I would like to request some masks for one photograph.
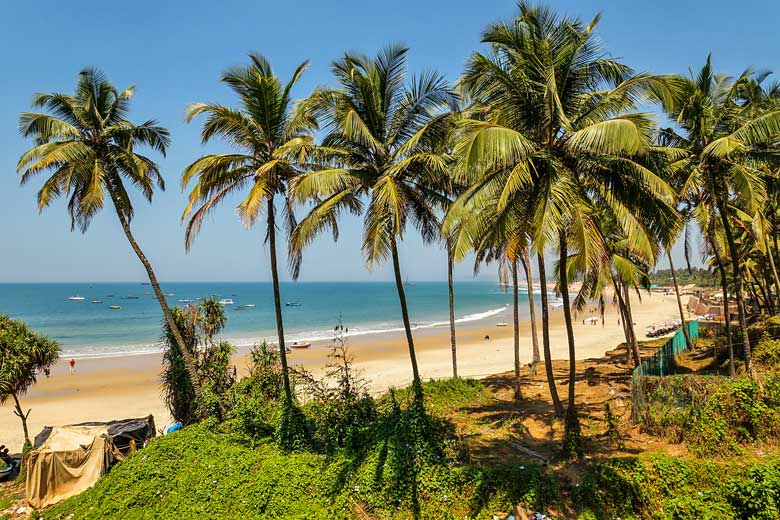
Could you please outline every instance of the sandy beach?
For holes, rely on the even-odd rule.
[[[29,417],[30,432],[32,437],[45,426],[153,415],[159,430],[173,422],[160,397],[160,354],[77,360],[74,374],[69,373],[66,358],[59,361],[48,378],[42,376],[29,393],[21,398],[22,408],[32,410]],[[514,359],[511,322],[507,327],[497,327],[495,317],[458,328],[457,332],[458,374],[463,377],[482,377],[512,369]],[[354,337],[349,339],[349,347],[355,358],[355,365],[369,381],[371,392],[381,392],[392,386],[404,386],[412,380],[406,342],[402,333],[383,335]],[[574,329],[578,359],[597,357],[624,341],[623,330],[619,324],[617,306],[607,305],[605,324],[582,324],[583,318],[599,315],[586,312],[576,316]],[[417,331],[415,338],[419,368],[424,379],[450,377],[452,370],[449,328],[441,327]],[[632,303],[637,335],[643,339],[645,327],[655,322],[679,318],[674,295],[644,294],[641,303],[634,297]],[[316,374],[321,372],[328,360],[329,342],[320,342],[305,350],[295,350],[289,356],[290,364],[302,366]],[[21,423],[13,413],[11,403],[7,403],[0,408],[0,444],[6,444],[13,450],[20,450],[22,443]],[[553,359],[569,359],[562,313],[560,309],[551,313],[551,350]],[[523,321],[520,328],[521,358],[525,364],[531,359],[530,321]],[[246,352],[241,352],[235,357],[240,376],[246,369]]]

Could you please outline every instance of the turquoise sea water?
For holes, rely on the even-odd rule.
[[[149,285],[140,283],[47,283],[43,284],[0,284],[0,313],[25,321],[31,328],[60,342],[65,357],[104,356],[158,351],[162,313]],[[341,318],[351,335],[380,334],[398,330],[402,325],[396,289],[393,283],[340,282],[336,283],[297,283],[281,284],[282,301],[301,304],[297,306],[284,306],[285,336],[290,340],[312,340],[330,338],[335,324]],[[275,341],[276,337],[271,283],[178,282],[162,284],[171,306],[188,305],[180,301],[212,296],[232,300],[236,303],[225,305],[229,319],[223,337],[243,347],[266,339]],[[461,323],[477,323],[481,320],[508,321],[512,295],[494,282],[456,282],[456,318]],[[417,330],[448,326],[447,284],[443,282],[418,282],[406,286],[411,320]],[[527,316],[527,296],[521,292],[521,312]],[[72,296],[82,296],[84,300],[68,300]],[[235,308],[248,304],[256,305],[239,310]],[[122,306],[118,311],[109,306]]]

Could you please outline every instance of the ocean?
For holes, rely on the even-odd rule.
[[[149,285],[144,283],[59,283],[11,284],[0,284],[0,313],[25,322],[34,330],[59,342],[65,357],[100,357],[157,352],[160,348],[162,313]],[[402,324],[395,284],[388,282],[289,282],[280,284],[287,341],[328,339],[339,320],[348,328],[350,336],[387,333],[401,330]],[[205,282],[176,282],[161,285],[171,306],[183,306],[200,298],[212,296],[222,299],[232,299],[234,303],[225,305],[228,321],[222,337],[239,346],[248,346],[263,340],[275,341],[276,334],[271,283]],[[455,283],[456,320],[461,324],[494,321],[511,321],[511,293],[494,282],[474,282]],[[411,320],[416,330],[448,327],[448,298],[446,282],[418,282],[406,284],[406,291]],[[528,317],[527,295],[521,291],[521,317]],[[68,299],[76,296],[84,298],[79,300]]]

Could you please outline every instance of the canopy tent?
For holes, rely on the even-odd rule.
[[[47,427],[35,437],[34,447],[30,452],[27,464],[26,489],[27,498],[31,505],[37,508],[45,507],[80,493],[90,487],[116,462],[123,459],[133,446],[142,447],[155,434],[154,419],[150,416],[144,419],[132,419],[102,423],[84,423],[59,427]]]

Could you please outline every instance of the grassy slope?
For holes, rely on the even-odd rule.
[[[424,463],[417,477],[410,480],[412,469],[397,465],[405,448],[378,443],[360,456],[344,453],[329,456],[304,452],[283,454],[267,440],[251,446],[243,437],[224,435],[198,425],[159,439],[115,468],[92,489],[46,512],[44,518],[64,518],[72,513],[74,519],[123,518],[413,518],[416,510],[421,518],[504,518],[518,502],[528,511],[543,510],[562,518],[779,518],[777,503],[780,498],[780,459],[770,457],[734,460],[706,461],[655,454],[626,457],[623,450],[616,459],[596,452],[586,464],[570,465],[560,461],[546,467],[510,454],[499,460],[494,457],[471,456],[462,463]],[[481,421],[479,411],[496,404],[496,393],[480,383],[462,381],[427,384],[430,409],[458,424],[456,439],[466,445],[487,428],[494,435],[479,442],[491,442],[511,435],[516,423]]]

